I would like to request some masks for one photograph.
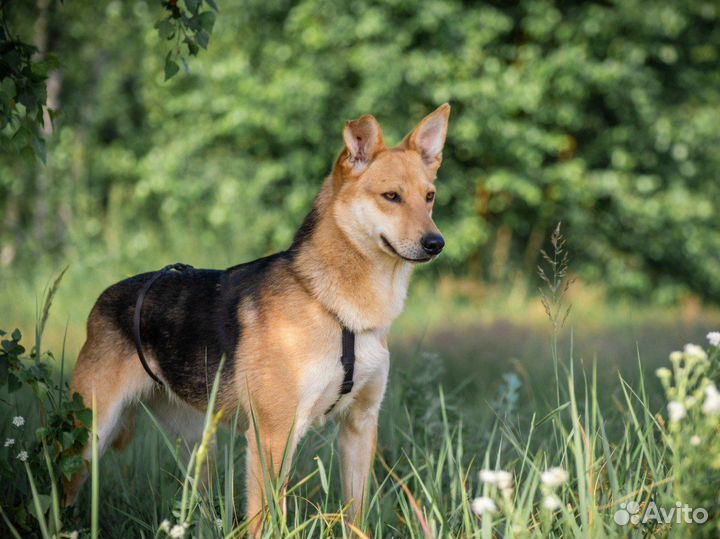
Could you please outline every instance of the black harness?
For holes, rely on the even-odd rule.
[[[155,282],[164,275],[171,272],[183,272],[192,268],[192,266],[180,263],[176,263],[167,266],[156,272],[142,287],[137,298],[133,320],[133,337],[139,359],[145,371],[159,386],[164,386],[163,382],[151,369],[144,355],[140,332],[141,313],[146,294]],[[338,400],[344,395],[350,393],[354,384],[353,380],[355,361],[355,334],[339,321],[342,331],[342,351],[340,359],[344,373],[344,378],[340,388]],[[330,412],[338,401],[334,402],[326,412]]]

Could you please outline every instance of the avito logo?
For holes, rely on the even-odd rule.
[[[662,507],[658,507],[653,501],[649,502],[643,513],[639,503],[632,501],[626,504],[622,502],[614,515],[614,520],[618,525],[623,526],[630,524],[636,525],[640,523],[648,523],[652,522],[661,524],[678,523],[693,523],[700,524],[705,523],[708,519],[708,513],[706,509],[702,508],[693,508],[686,504],[680,502],[676,502],[675,506],[668,509]]]

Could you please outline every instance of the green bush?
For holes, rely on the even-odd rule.
[[[0,513],[7,529],[15,537],[58,537],[63,528],[60,482],[62,478],[68,479],[86,465],[80,452],[88,445],[93,412],[85,406],[80,395],[76,393],[70,396],[68,384],[64,379],[64,352],[59,361],[50,353],[43,353],[41,348],[42,336],[52,300],[61,279],[61,273],[47,293],[35,333],[35,345],[28,355],[21,342],[22,334],[17,328],[9,335],[0,328],[0,391],[2,391],[3,417],[10,424],[0,427],[0,432],[5,433],[0,451],[3,457],[0,461],[1,492]],[[18,403],[30,403],[27,407]]]
[[[62,60],[59,120],[48,149],[48,168],[21,160],[4,145],[0,153],[0,238],[8,259],[21,266],[42,252],[71,257],[101,252],[101,257],[151,260],[195,256],[198,261],[231,263],[287,246],[341,145],[341,121],[368,112],[376,114],[394,143],[424,114],[444,100],[454,105],[449,138],[439,182],[437,219],[447,238],[445,266],[487,281],[504,281],[520,270],[530,275],[553,224],[562,219],[577,240],[575,268],[585,280],[607,284],[612,290],[672,299],[688,290],[714,300],[720,299],[720,266],[711,254],[720,250],[716,226],[720,196],[720,12],[716,3],[705,1],[558,2],[527,0],[515,3],[463,2],[452,0],[364,2],[222,2],[209,49],[183,73],[163,83],[164,48],[152,23],[163,11],[151,2],[69,2],[53,6],[51,47]],[[32,7],[23,10],[29,33]]]

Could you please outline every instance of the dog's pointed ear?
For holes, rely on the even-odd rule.
[[[418,125],[403,141],[400,146],[406,149],[417,151],[421,156],[425,165],[435,170],[439,169],[442,159],[442,151],[445,143],[451,106],[446,102],[424,118]]]
[[[385,149],[385,145],[381,128],[374,116],[367,114],[356,120],[346,122],[343,131],[345,146],[342,158],[342,164],[351,175],[359,175],[365,170],[379,152]]]

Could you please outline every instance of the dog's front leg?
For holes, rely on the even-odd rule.
[[[287,513],[285,494],[289,470],[297,443],[297,439],[292,430],[292,423],[284,425],[261,425],[259,436],[251,425],[246,434],[248,444],[247,451],[246,479],[247,491],[247,516],[250,523],[250,537],[258,537],[263,527],[269,503],[274,503],[273,494],[268,492],[266,486],[280,489],[279,494],[283,517]],[[285,470],[285,476],[280,476],[283,466]]]
[[[351,502],[349,513],[351,520],[357,522],[362,518],[364,504],[366,500],[368,480],[376,446],[378,413],[384,392],[387,375],[387,370],[378,374],[377,378],[363,388],[358,395],[342,423],[339,439],[344,498],[346,503]]]

